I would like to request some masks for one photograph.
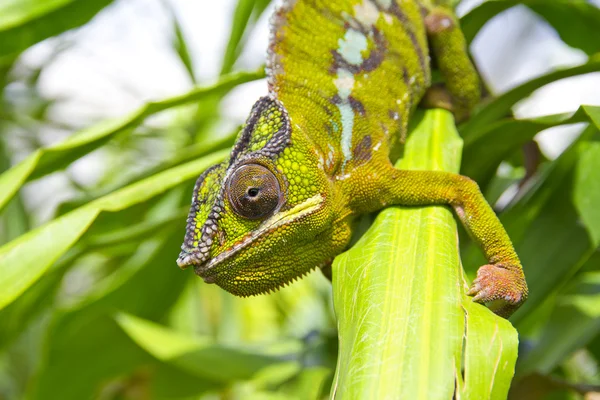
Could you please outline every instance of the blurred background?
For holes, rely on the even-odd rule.
[[[0,399],[55,398],[51,393],[64,393],[60,399],[224,398],[304,398],[328,393],[336,357],[336,334],[329,284],[318,273],[271,296],[239,300],[187,274],[172,275],[178,271],[174,261],[181,242],[190,187],[173,190],[128,212],[102,217],[75,247],[50,268],[48,276],[25,291],[19,299],[0,312]],[[222,76],[235,71],[257,71],[264,65],[270,16],[275,5],[268,1],[110,0],[87,23],[36,44],[0,64],[0,123],[2,171],[14,165],[41,148],[59,144],[76,132],[113,119],[126,117],[147,104],[216,84]],[[255,100],[266,93],[266,82],[253,72],[225,91],[204,97],[197,102],[159,112],[118,133],[102,146],[72,161],[62,169],[25,184],[1,215],[1,244],[91,201],[178,164],[229,146]],[[527,7],[517,6],[494,16],[471,43],[471,52],[492,94],[499,95],[554,70],[587,63],[591,52],[566,44],[553,25]],[[598,361],[584,346],[598,342],[600,319],[594,314],[584,338],[576,340],[542,368],[531,367],[542,394],[576,399],[591,391],[574,390],[572,383],[599,384]],[[600,73],[591,73],[548,84],[512,107],[515,118],[524,119],[575,111],[582,104],[600,104]],[[585,129],[585,122],[541,130],[536,137],[545,163],[552,164]],[[490,196],[500,211],[512,202],[524,172],[522,161],[501,164]],[[540,299],[521,323],[534,348],[544,329],[531,321],[547,321],[552,309]],[[16,14],[31,1],[0,0],[0,18]],[[217,343],[204,355],[202,367],[183,351],[206,342]],[[457,9],[464,16],[483,2],[464,0]],[[594,248],[570,263],[581,266],[597,257]],[[219,361],[225,355],[238,362],[236,371]],[[210,370],[233,372],[225,383]],[[241,344],[251,346],[242,351],[218,346]],[[271,365],[276,354],[279,361],[255,376],[256,368]],[[293,361],[281,364],[281,355],[295,354]],[[546,288],[555,298],[562,287]],[[157,239],[156,232],[169,232]],[[561,379],[549,379],[551,372]],[[173,271],[162,271],[171,264]]]

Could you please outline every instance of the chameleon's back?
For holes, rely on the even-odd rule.
[[[330,173],[343,173],[346,165],[352,162],[353,153],[362,146],[393,146],[406,132],[408,117],[430,84],[429,53],[423,18],[424,10],[421,2],[414,0],[337,0],[299,0],[286,2],[274,16],[268,62],[270,91],[284,104],[296,129],[300,128],[313,140],[325,159],[326,166]]]

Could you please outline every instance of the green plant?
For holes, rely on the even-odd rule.
[[[318,273],[277,293],[249,299],[238,299],[175,267],[193,181],[208,166],[226,156],[235,132],[215,139],[211,134],[222,117],[218,106],[225,95],[239,85],[262,78],[264,72],[232,72],[248,34],[269,2],[238,0],[219,82],[207,87],[197,80],[182,29],[173,16],[173,47],[196,88],[185,94],[148,104],[128,116],[94,125],[49,148],[38,146],[23,161],[12,163],[9,140],[1,142],[0,202],[2,231],[0,253],[0,399],[162,398],[189,399],[215,395],[225,398],[325,398],[333,385],[338,395],[395,393],[406,398],[451,398],[456,383],[461,398],[503,398],[511,383],[517,340],[512,326],[461,296],[462,277],[456,246],[456,228],[450,213],[441,208],[385,210],[350,251],[335,260],[333,289]],[[578,138],[555,160],[543,159],[537,171],[500,215],[523,261],[530,286],[530,299],[511,321],[519,332],[521,345],[511,397],[516,398],[574,398],[599,389],[600,335],[600,256],[597,249],[600,242],[600,107],[582,106],[575,113],[524,120],[512,118],[511,107],[541,87],[557,80],[600,70],[599,9],[584,1],[487,1],[460,20],[470,41],[489,19],[515,4],[525,4],[551,24],[566,43],[589,54],[586,64],[548,73],[481,104],[471,119],[459,127],[457,136],[447,112],[429,111],[417,119],[401,164],[458,170],[476,179],[491,201],[525,176],[521,148],[547,127],[586,122]],[[12,125],[23,123],[18,112],[9,107],[7,87],[15,78],[10,74],[20,52],[43,39],[83,24],[111,1],[66,0],[61,2],[12,0],[0,6],[0,131],[9,139]],[[125,158],[153,134],[168,142],[180,131],[176,151],[152,164],[129,170],[120,162],[91,188],[76,188],[77,197],[60,205],[53,218],[36,227],[24,201],[22,188],[32,181],[63,171],[76,161],[100,148],[116,159]],[[480,255],[465,236],[460,248],[467,277],[483,262]],[[177,109],[179,118],[157,134],[145,122],[151,115]],[[400,253],[421,248],[420,256],[391,271]],[[364,337],[358,321],[367,316],[379,337]],[[424,300],[400,309],[395,294]],[[396,361],[377,365],[387,351],[402,355]],[[46,124],[44,101],[31,117]],[[76,291],[71,286],[82,277],[92,282]],[[415,327],[406,322],[416,317],[432,322]],[[336,319],[331,306],[333,294],[339,332],[339,367]],[[459,303],[469,317],[452,312]],[[382,374],[377,388],[370,376]],[[365,309],[375,304],[379,312],[371,314]],[[411,231],[411,241],[396,235]],[[434,381],[440,391],[428,393]],[[417,271],[406,265],[426,265]]]

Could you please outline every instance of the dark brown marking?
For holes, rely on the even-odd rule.
[[[372,152],[371,153],[372,140],[370,135],[366,135],[357,146],[353,149],[353,159],[357,167],[368,162],[371,158]]]
[[[399,20],[401,24],[404,28],[410,39],[416,52],[419,59],[419,63],[422,71],[426,71],[427,66],[424,52],[418,40],[414,31],[414,27],[412,23],[409,19],[404,13],[397,2],[393,1],[391,6],[388,11]]]
[[[353,111],[364,117],[365,115],[365,109],[363,103],[358,100],[352,96],[349,96],[348,101]]]

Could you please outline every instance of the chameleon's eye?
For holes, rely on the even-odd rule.
[[[263,166],[254,164],[250,164],[242,166],[235,171],[228,180],[227,191],[227,195],[230,203],[236,213],[246,218],[253,219],[257,219],[268,215],[274,211],[279,204],[282,197],[279,182],[273,173]]]

